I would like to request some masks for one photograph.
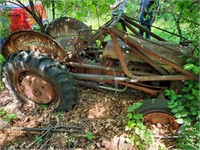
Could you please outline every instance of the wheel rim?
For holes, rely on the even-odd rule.
[[[25,97],[26,97],[31,100],[37,103],[42,104],[47,104],[53,101],[57,100],[57,96],[55,88],[43,77],[34,73],[27,72],[25,73],[20,73],[18,77],[18,80],[15,80],[16,82],[15,86],[16,84],[17,91],[18,91]]]
[[[143,117],[143,123],[145,123],[149,122],[153,124],[161,123],[159,124],[164,125],[170,124],[168,125],[172,126],[173,129],[176,130],[180,127],[179,126],[175,119],[175,118],[168,114],[159,112],[156,112],[148,114]]]

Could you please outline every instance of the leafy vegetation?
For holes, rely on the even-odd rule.
[[[41,145],[43,140],[41,136],[36,135],[35,138],[35,142],[38,144],[36,145]]]
[[[40,106],[42,110],[45,110],[47,107],[47,105],[45,104],[43,104]]]
[[[141,114],[137,114],[136,112],[137,108],[138,108],[143,104],[139,102],[133,105],[129,107],[128,106],[127,122],[126,127],[126,131],[128,131],[128,141],[134,145],[138,145],[136,146],[140,149],[144,149],[148,146],[152,144],[153,144],[154,140],[150,129],[149,129],[144,125],[142,121],[143,115]]]
[[[61,120],[62,122],[63,116],[63,112],[58,112],[57,116],[56,117],[60,123]]]
[[[200,86],[199,82],[190,80],[183,83],[183,87],[181,93],[175,93],[174,90],[170,89],[166,90],[166,96],[168,96],[170,100],[169,104],[169,108],[171,108],[171,111],[175,114],[176,120],[179,124],[183,124],[183,126],[178,129],[182,132],[181,133],[178,140],[179,140],[178,144],[179,148],[190,149],[200,149],[200,144],[199,146],[200,138],[199,122],[200,116],[200,112],[199,108],[200,98],[199,88]],[[185,65],[184,64],[184,69],[187,70],[192,71],[194,74],[199,75],[200,70],[199,65],[199,61],[196,61],[195,57],[199,58],[199,53],[197,53],[198,49],[195,49],[194,54],[194,58],[188,58]]]
[[[67,148],[70,148],[68,149],[72,148],[75,142],[75,138],[72,136],[66,136],[66,142]]]
[[[0,109],[0,117],[4,119],[6,122],[11,123],[12,123],[14,119],[17,119],[17,115],[14,113],[9,113],[6,111],[2,109]]]
[[[94,137],[94,135],[90,132],[87,133],[87,138],[88,140],[92,140]]]
[[[5,60],[2,54],[0,54],[0,89],[4,90],[5,88],[5,86],[3,82],[2,81],[2,67],[3,63]]]

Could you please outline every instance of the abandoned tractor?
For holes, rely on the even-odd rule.
[[[67,17],[59,18],[53,21],[48,25],[47,30],[48,35],[33,31],[19,31],[10,35],[0,51],[6,59],[3,68],[3,77],[7,87],[20,101],[25,102],[30,100],[40,104],[47,104],[52,103],[56,111],[68,111],[76,104],[78,97],[78,92],[76,86],[85,86],[96,89],[103,89],[124,92],[127,88],[131,88],[149,93],[155,97],[155,99],[146,100],[141,108],[137,109],[139,113],[143,113],[144,117],[143,121],[160,122],[164,124],[170,123],[174,128],[178,127],[172,114],[167,106],[167,101],[164,97],[164,89],[171,88],[178,92],[181,87],[182,80],[198,80],[198,77],[192,73],[183,69],[184,60],[180,59],[179,56],[186,58],[192,57],[192,49],[186,46],[168,42],[162,38],[139,25],[137,22],[123,14],[117,16],[112,18],[96,31],[92,31],[87,25],[80,21],[72,18]],[[142,30],[152,36],[155,40],[144,39],[137,31]]]

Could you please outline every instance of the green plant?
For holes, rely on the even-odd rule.
[[[0,109],[0,117],[4,117],[2,116],[6,115],[6,111],[5,111],[2,109]]]
[[[168,106],[174,114],[176,121],[180,124],[184,124],[179,129],[181,133],[179,136],[178,140],[178,144],[179,148],[190,149],[200,149],[199,140],[200,140],[199,119],[200,119],[199,100],[200,96],[199,91],[199,86],[200,86],[199,82],[191,80],[190,80],[183,82],[183,89],[182,87],[181,93],[177,94],[171,89],[167,89],[165,95],[169,97],[170,101],[168,102]],[[187,59],[183,69],[187,70],[192,71],[194,74],[199,75],[200,70],[198,62],[195,58],[191,57],[192,58]],[[196,56],[200,55],[195,51],[194,51]]]
[[[59,121],[61,121],[63,116],[63,112],[61,110],[59,113],[58,111],[57,117]]]
[[[5,120],[6,122],[11,123],[13,120],[17,118],[17,115],[13,113],[9,114],[7,114]]]
[[[36,135],[35,138],[35,142],[39,145],[41,145],[43,140],[41,136]]]
[[[200,143],[199,145],[200,137],[200,123],[198,122],[196,123],[192,126],[190,125],[186,125],[179,128],[181,129],[179,129],[181,132],[179,136],[179,139],[177,145],[180,146],[178,147],[182,149],[186,149],[190,150],[188,149],[195,150],[200,149]]]
[[[9,113],[2,109],[0,109],[0,117],[4,118],[4,120],[9,123],[10,123],[15,119],[17,119],[17,115],[13,113]]]
[[[87,138],[88,140],[92,140],[94,137],[94,135],[90,132],[87,133]]]
[[[72,146],[73,146],[75,142],[75,138],[71,136],[67,136],[66,141],[67,146],[68,148],[72,148]]]
[[[47,105],[45,104],[43,104],[40,106],[42,110],[45,110],[47,107]]]
[[[2,54],[0,54],[0,89],[4,90],[5,88],[5,86],[3,82],[2,81],[2,65],[5,60]]]
[[[140,107],[143,104],[139,102],[138,102],[133,105],[129,107],[128,106],[127,122],[126,127],[126,131],[128,131],[128,140],[131,144],[135,144],[140,149],[145,149],[146,147],[147,146],[153,143],[154,141],[152,134],[150,129],[146,129],[148,128],[143,124],[142,120],[143,116],[142,114],[138,114],[136,113],[136,109]]]

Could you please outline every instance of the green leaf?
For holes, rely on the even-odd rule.
[[[177,101],[173,104],[175,108],[176,106],[177,108],[178,102],[178,101]]]
[[[128,113],[127,115],[128,119],[132,119],[133,118],[133,114],[132,113]]]
[[[36,144],[37,143],[39,145],[41,145],[42,141],[43,141],[41,136],[40,138],[37,134],[35,137]]]
[[[174,105],[169,105],[167,106],[171,109],[175,107]]]
[[[184,92],[187,92],[191,90],[187,87],[185,87],[181,90]]]
[[[195,63],[195,59],[194,58],[190,58],[185,61],[188,63],[193,63],[191,64]]]
[[[184,111],[182,113],[181,111],[181,116],[184,117],[186,117],[188,114],[188,112]]]
[[[94,135],[90,132],[88,132],[87,135],[88,140],[92,140],[94,137]]]
[[[179,94],[178,93],[177,98],[179,98],[179,99],[183,97],[184,96]]]
[[[180,118],[175,120],[178,122],[176,123],[183,124],[183,122],[184,122],[182,118]]]
[[[137,114],[132,117],[137,120],[141,120],[143,118],[143,114]]]
[[[194,99],[194,98],[195,97],[190,94],[186,94],[185,93],[184,98],[191,100]]]
[[[174,101],[172,100],[168,101],[167,103],[172,106],[174,103]]]
[[[178,111],[182,111],[184,108],[184,106],[178,106],[177,110],[178,108]]]
[[[0,64],[2,64],[5,60],[2,54],[0,54]]]
[[[135,126],[135,122],[133,121],[128,121],[127,125],[129,129],[130,129]]]
[[[133,112],[143,104],[139,102],[138,102],[133,105],[128,107],[128,112],[130,112],[128,113]]]
[[[171,110],[173,113],[177,113],[178,111],[179,110],[175,108]]]
[[[16,119],[17,117],[17,115],[13,113],[12,114],[8,114],[8,117],[12,119]]]
[[[191,113],[192,115],[196,115],[198,113],[196,111],[192,111]]]
[[[191,123],[192,120],[189,118],[185,118],[184,121],[186,123]]]
[[[182,117],[181,113],[176,113],[174,116],[177,118],[181,118]]]
[[[47,105],[45,104],[43,104],[40,106],[42,110],[45,110],[47,107]]]
[[[0,109],[0,117],[6,115],[6,111],[5,111],[2,109]]]

